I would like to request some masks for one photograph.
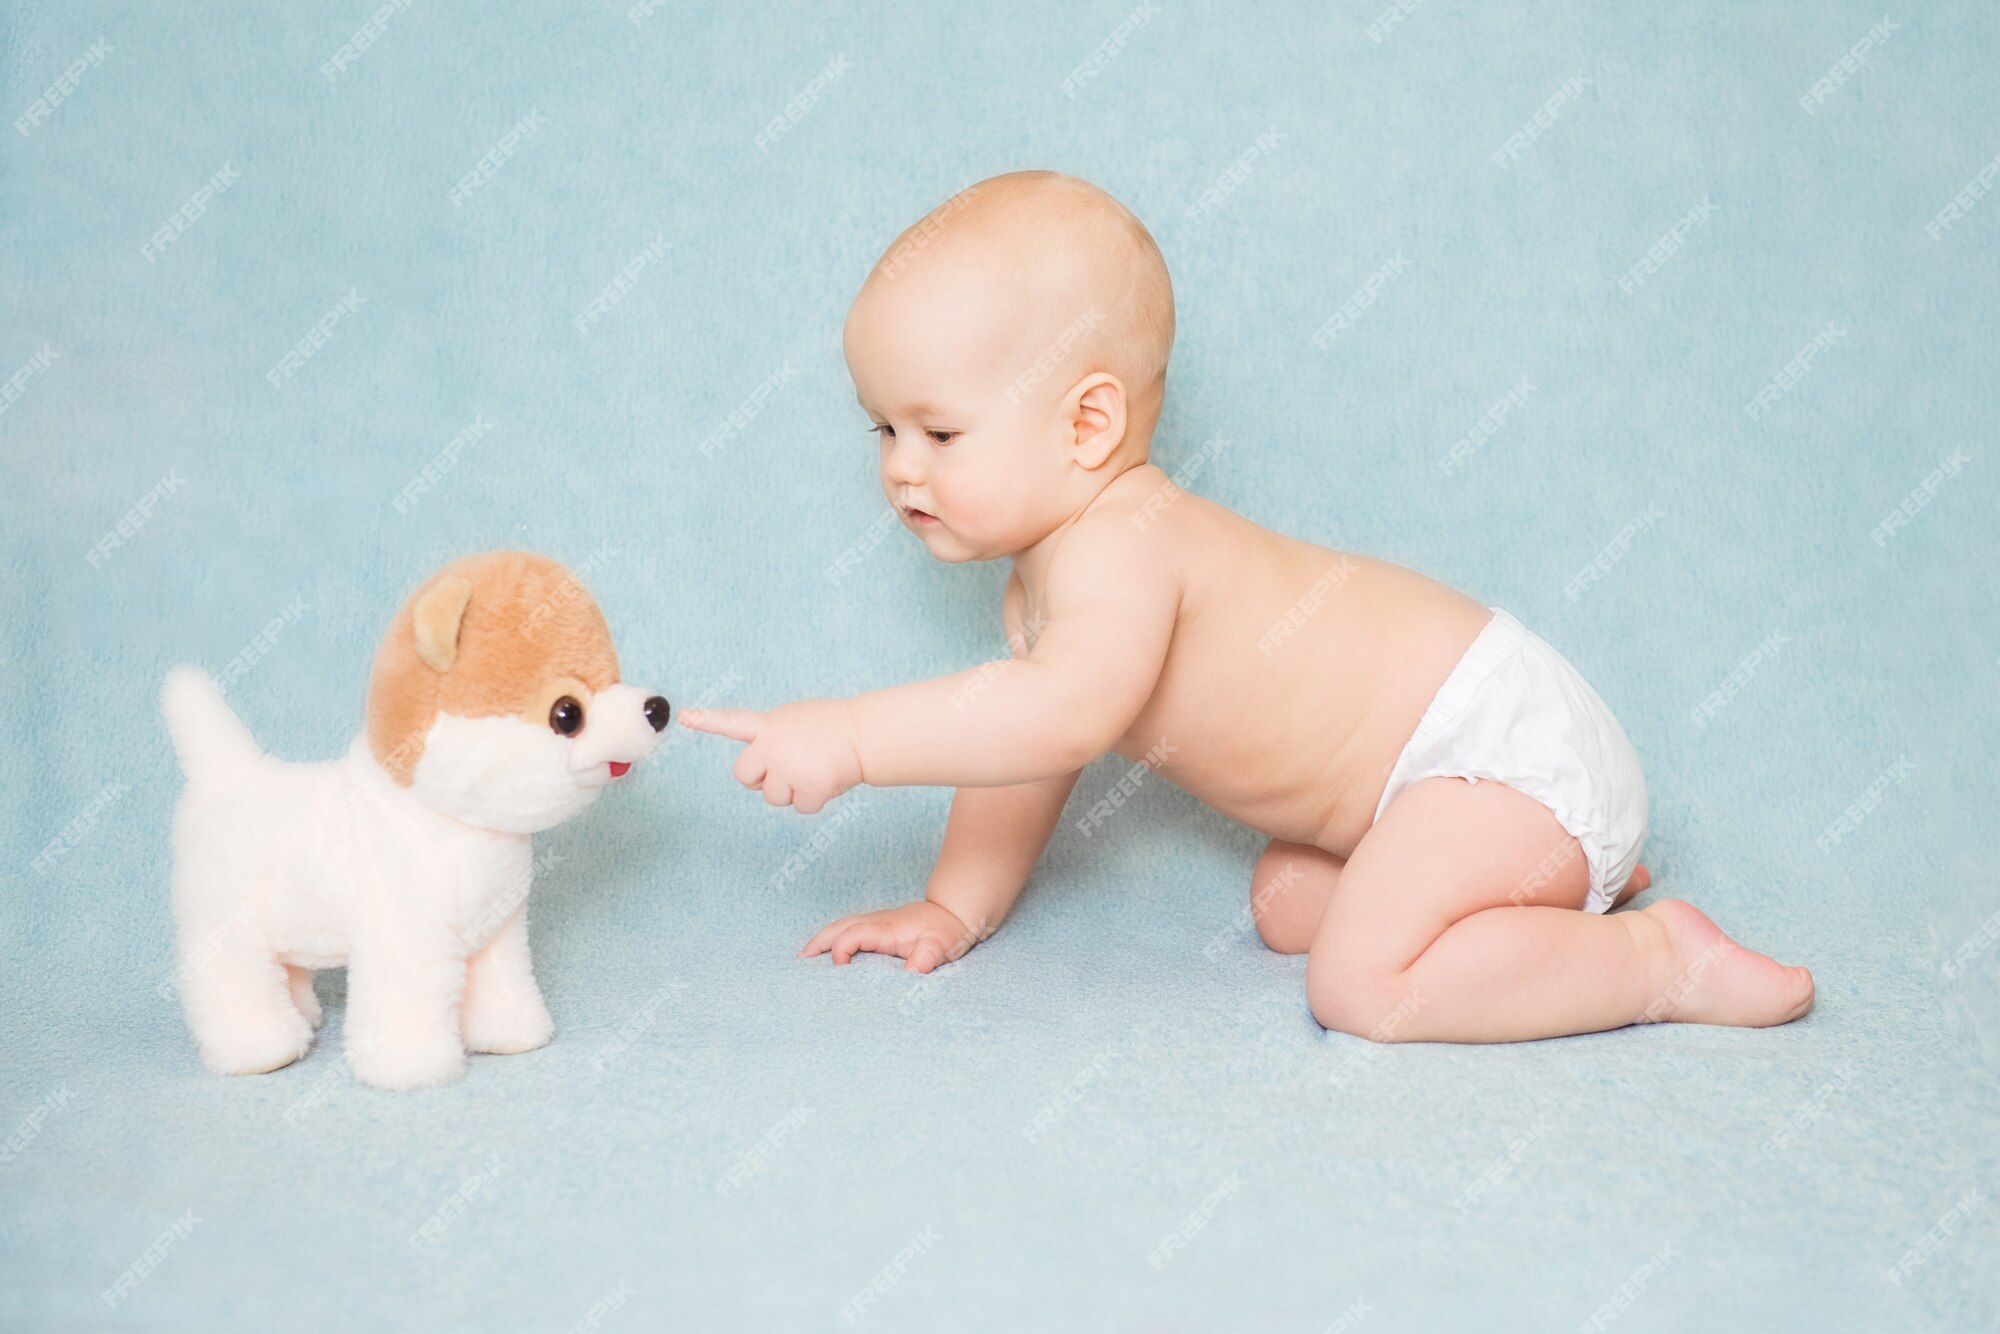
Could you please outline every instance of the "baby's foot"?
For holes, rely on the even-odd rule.
[[[1774,1026],[1795,1020],[1811,1009],[1816,991],[1808,968],[1787,966],[1736,943],[1695,906],[1671,898],[1648,906],[1641,912],[1663,926],[1674,966],[1668,983],[1642,1014],[1641,1022],[1667,1021],[1754,1027]]]
[[[1613,902],[1613,908],[1622,906],[1629,900],[1649,888],[1652,882],[1649,870],[1642,864],[1636,866],[1626,884],[1617,894]]]

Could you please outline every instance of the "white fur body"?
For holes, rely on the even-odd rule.
[[[467,1052],[521,1052],[546,1044],[554,1029],[534,977],[526,938],[526,904],[534,867],[530,835],[581,812],[611,779],[610,760],[633,761],[650,751],[657,738],[640,713],[642,692],[620,685],[598,693],[585,736],[564,737],[515,717],[437,717],[409,787],[398,785],[359,739],[335,762],[289,763],[264,755],[205,673],[181,667],[168,676],[162,704],[188,779],[174,819],[172,896],[178,926],[183,1004],[206,1066],[220,1073],[259,1073],[284,1065],[304,1054],[321,1017],[310,970],[348,967],[347,1059],[357,1079],[399,1090],[446,1082],[464,1072]]]

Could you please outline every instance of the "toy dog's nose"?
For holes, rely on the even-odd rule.
[[[648,698],[643,704],[644,718],[656,733],[665,730],[670,720],[670,704],[664,697],[656,695]]]

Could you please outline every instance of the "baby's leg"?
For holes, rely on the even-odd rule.
[[[1347,860],[1314,846],[1274,839],[1269,842],[1253,872],[1249,902],[1258,933],[1267,948],[1282,954],[1308,953],[1320,920]],[[1639,864],[1613,904],[1619,907],[1651,886],[1650,871]],[[1572,839],[1570,854],[1581,857]],[[1524,892],[1520,897],[1525,901],[1536,894]]]
[[[1253,872],[1249,902],[1259,936],[1268,948],[1283,955],[1307,953],[1345,861],[1315,846],[1271,839]]]
[[[1307,977],[1308,1001],[1322,1026],[1379,1040],[1514,1041],[1605,1030],[1651,1019],[1764,1027],[1805,1014],[1814,999],[1811,975],[1734,944],[1694,907],[1674,900],[1611,916],[1579,912],[1588,888],[1587,862],[1544,805],[1498,782],[1437,778],[1417,783],[1396,797],[1344,867],[1311,946]],[[1534,904],[1521,907],[1523,885],[1532,885]]]

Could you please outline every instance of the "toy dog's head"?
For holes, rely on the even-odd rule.
[[[548,829],[578,814],[609,784],[653,750],[670,717],[665,698],[621,682],[610,633],[596,603],[568,571],[552,560],[527,552],[503,551],[459,558],[435,574],[399,610],[383,643],[370,682],[366,732],[371,752],[388,775],[433,809],[475,826],[523,834]]]

